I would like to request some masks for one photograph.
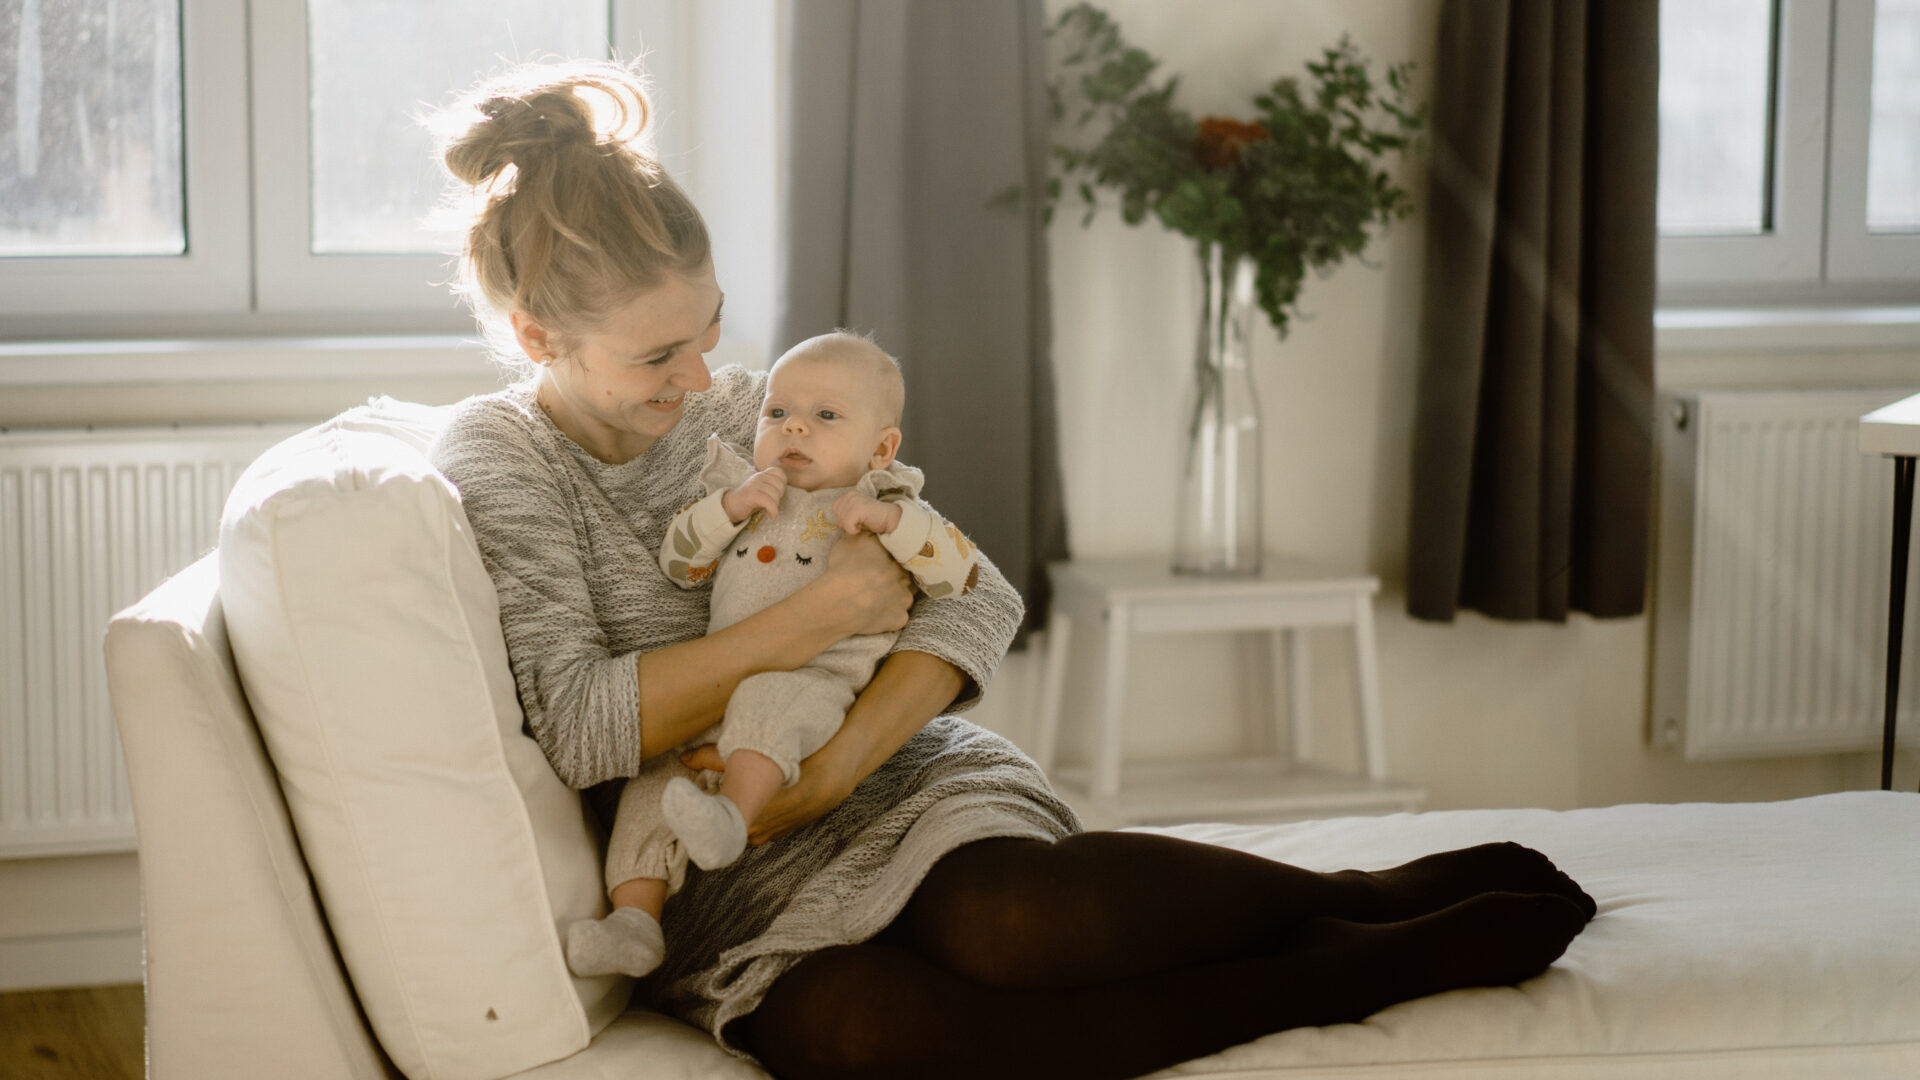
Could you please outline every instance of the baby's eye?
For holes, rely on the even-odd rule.
[[[786,414],[786,409],[778,407],[772,407],[767,410],[766,415],[770,418],[783,418]]]
[[[821,410],[817,415],[824,420],[833,420],[838,418],[839,414],[831,410]]]

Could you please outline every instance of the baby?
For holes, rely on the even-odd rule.
[[[714,435],[702,477],[709,494],[675,515],[659,553],[662,569],[682,588],[713,582],[709,633],[732,624],[794,592],[825,570],[828,552],[842,532],[872,531],[931,598],[970,591],[977,578],[977,552],[959,530],[915,499],[923,480],[919,470],[895,463],[905,388],[897,362],[865,337],[838,331],[804,341],[779,358],[771,372],[750,462]],[[798,777],[799,763],[830,739],[898,635],[880,634],[845,638],[800,669],[751,675],[736,686],[722,722],[687,745],[716,744],[727,765],[714,793],[701,788],[673,753],[654,758],[623,789],[608,852],[605,878],[616,909],[603,920],[582,920],[568,930],[567,961],[576,974],[646,974],[665,954],[659,921],[665,898],[681,886],[688,859],[705,870],[729,865],[744,852],[749,826],[775,793]]]

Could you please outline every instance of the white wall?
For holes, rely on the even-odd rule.
[[[1429,807],[1599,805],[1625,801],[1771,799],[1877,784],[1877,763],[1860,756],[1695,765],[1652,752],[1643,740],[1648,662],[1647,619],[1571,619],[1565,626],[1499,623],[1467,612],[1449,626],[1407,618],[1403,598],[1417,317],[1424,246],[1417,218],[1399,224],[1358,262],[1306,287],[1301,305],[1309,313],[1281,343],[1264,324],[1256,346],[1257,387],[1267,422],[1265,526],[1270,545],[1340,568],[1371,571],[1386,585],[1377,609],[1390,771],[1429,790]],[[1197,298],[1188,242],[1152,224],[1129,230],[1110,214],[1082,230],[1076,214],[1062,213],[1052,232],[1056,361],[1063,404],[1062,439],[1074,553],[1079,555],[1150,554],[1170,547],[1178,420]],[[1194,113],[1247,112],[1249,95],[1347,33],[1377,65],[1413,59],[1423,96],[1432,72],[1438,0],[1211,0],[1201,9],[1146,0],[1106,0],[1127,37],[1181,76],[1181,99]],[[1161,757],[1234,746],[1240,697],[1237,652],[1225,639],[1168,638],[1129,674],[1130,746]],[[1675,385],[1920,383],[1912,356],[1662,357],[1659,382]],[[1022,704],[1033,682],[1032,657],[1014,656],[979,719],[1019,740],[1028,734]],[[1325,745],[1335,746],[1346,666],[1329,646],[1317,677]],[[1411,191],[1424,195],[1424,171],[1413,161],[1401,173]]]

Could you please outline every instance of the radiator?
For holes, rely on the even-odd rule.
[[[1858,451],[1858,416],[1911,393],[1904,390],[1843,391],[1716,391],[1663,397],[1658,543],[1656,549],[1650,722],[1653,741],[1694,760],[1878,750],[1882,739],[1892,501],[1891,462]],[[1920,602],[1910,591],[1899,719],[1903,745],[1920,747],[1920,720],[1914,716],[1914,690],[1920,687]],[[1920,588],[1920,560],[1909,582]]]
[[[245,465],[292,428],[251,425],[154,430],[17,432],[0,434],[0,858],[127,850],[135,847],[132,813],[104,678],[102,640],[109,617],[215,546],[223,500]]]

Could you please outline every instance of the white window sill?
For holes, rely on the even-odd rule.
[[[328,381],[428,378],[494,378],[500,374],[483,345],[471,337],[449,333],[377,336],[273,336],[242,338],[173,338],[121,341],[0,342],[0,387],[133,385],[311,380]],[[758,367],[759,351],[746,343],[724,342],[707,357],[711,367],[734,362]]]
[[[0,386],[25,386],[180,383],[486,375],[494,369],[483,347],[473,340],[456,335],[407,335],[371,337],[264,337],[258,338],[0,343]]]
[[[1723,308],[1660,308],[1655,311],[1655,349],[1661,355],[1709,353],[1778,353],[1907,349],[1920,348],[1920,305]]]

